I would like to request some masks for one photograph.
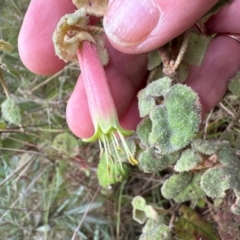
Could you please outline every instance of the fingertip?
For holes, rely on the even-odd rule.
[[[66,115],[67,123],[70,129],[74,134],[80,138],[87,138],[91,137],[94,133],[94,128],[89,111],[87,98],[83,83],[81,80],[81,76],[80,76],[72,93],[68,101],[66,111]]]
[[[140,116],[139,115],[138,105],[138,101],[137,97],[135,97],[130,104],[127,110],[123,116],[120,121],[120,125],[125,129],[130,130],[136,130],[136,128],[138,124],[141,120]]]
[[[18,46],[20,57],[24,65],[31,71],[37,74],[44,75],[50,75],[55,73],[64,67],[65,63],[61,60],[55,55],[54,47],[52,41],[52,35],[55,28],[58,22],[62,16],[69,12],[73,12],[75,8],[72,3],[67,0],[60,1],[56,0],[43,1],[37,0],[32,0],[25,15],[18,39]]]
[[[167,0],[150,0],[152,1],[139,0],[137,3],[132,0],[114,0],[109,6],[103,22],[106,33],[114,47],[123,52],[128,53],[140,53],[149,51],[158,48],[185,31],[189,28],[206,12],[218,1],[216,0],[205,1],[199,0],[189,2],[185,0],[175,0],[171,1]]]

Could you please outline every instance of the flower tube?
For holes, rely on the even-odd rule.
[[[132,165],[136,165],[138,163],[131,152],[123,136],[127,136],[132,135],[133,131],[125,130],[120,126],[118,117],[115,105],[113,100],[104,69],[100,60],[98,52],[96,47],[94,43],[87,41],[83,41],[81,46],[77,51],[77,55],[79,62],[81,70],[82,78],[86,92],[87,96],[90,113],[93,123],[95,130],[95,132],[93,136],[87,139],[83,139],[83,141],[90,142],[94,141],[98,139],[100,145],[101,153],[105,152],[107,156],[107,162],[111,156],[110,143],[112,142],[117,156],[119,156],[117,151],[122,151],[119,145],[115,134],[117,133],[123,146],[124,151],[129,161]]]

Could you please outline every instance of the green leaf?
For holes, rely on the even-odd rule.
[[[199,164],[202,162],[202,158],[200,154],[191,149],[186,149],[181,155],[179,159],[175,165],[174,168],[175,171],[180,172],[188,171],[193,169]]]
[[[175,163],[177,160],[179,156],[179,153],[177,152],[173,154],[167,155],[161,155],[157,153],[155,148],[149,148],[142,152],[139,156],[139,166],[144,172],[149,173],[150,173],[162,170]]]
[[[72,157],[77,155],[79,150],[79,146],[78,142],[74,136],[72,134],[68,133],[61,133],[54,138],[52,146],[55,149],[59,151],[59,153],[65,155],[70,156]]]
[[[148,65],[147,67],[149,71],[150,71],[156,67],[156,66],[160,65],[161,61],[161,58],[159,53],[158,50],[152,50],[154,51],[150,51],[148,54]]]
[[[16,103],[15,103],[14,99],[10,98],[7,98],[1,105],[2,115],[3,119],[11,124],[19,125],[21,122],[21,116],[20,109]]]
[[[212,140],[208,140],[196,139],[192,141],[191,144],[192,149],[196,151],[197,152],[211,156],[210,155],[216,154],[220,147],[221,147],[222,143],[221,141]]]
[[[174,225],[174,229],[176,233],[176,237],[179,239],[184,240],[194,240],[198,239],[211,240],[220,240],[220,238],[216,232],[211,224],[200,216],[197,212],[192,209],[185,206],[181,206],[179,210],[179,215],[180,213],[181,217],[178,221],[176,221]]]
[[[238,97],[240,97],[240,72],[238,72],[234,78],[230,81],[228,85],[228,89],[232,92],[232,94]]]
[[[151,205],[147,205],[146,202],[144,198],[140,196],[135,196],[131,203],[133,208],[133,219],[139,223],[142,224],[149,218],[155,220],[159,219],[158,218],[158,215],[156,211]]]
[[[165,77],[148,84],[148,85],[145,89],[141,90],[138,95],[139,101],[139,105],[138,103],[139,108],[140,116],[143,117],[147,116],[150,112],[157,104],[157,102],[161,101],[161,99],[165,94],[166,90],[168,90],[171,85],[171,81],[169,78]]]
[[[187,63],[182,61],[180,65],[179,66],[178,70],[179,72],[178,71],[179,77],[179,82],[182,83],[187,79],[189,73],[190,65]]]
[[[239,160],[231,148],[229,143],[223,140],[219,149],[216,153],[216,158],[220,164],[208,170],[202,175],[201,184],[202,189],[204,190],[209,197],[220,198],[225,196],[225,191],[231,188],[235,190],[236,192],[240,192],[240,174],[239,176],[240,168],[240,164]]]
[[[146,117],[142,119],[139,124],[138,123],[137,129],[136,131],[141,142],[140,144],[140,148],[141,146],[144,147],[150,147],[150,145],[148,141],[149,135],[149,134],[151,131],[152,127],[152,123],[150,119],[148,118],[150,117]]]
[[[99,184],[103,187],[108,187],[113,184],[120,182],[121,182],[127,178],[129,174],[129,167],[127,164],[123,163],[116,162],[109,156],[107,159],[106,153],[103,153],[100,160],[99,165],[98,163],[97,175],[99,182]]]
[[[190,88],[184,85],[180,84],[176,84],[169,89],[164,95],[164,99],[162,104],[155,107],[150,113],[150,118],[152,121],[152,130],[149,136],[149,141],[150,145],[158,147],[163,155],[176,151],[184,147],[192,141],[195,135],[198,130],[200,122],[200,110],[201,108],[197,94]]]
[[[184,56],[183,61],[184,62],[190,65],[197,65],[197,66],[201,65],[203,59],[205,55],[207,49],[212,39],[212,36],[207,36],[195,31],[191,31],[189,34],[189,41],[187,49]]]
[[[173,199],[177,202],[182,202],[194,199],[197,199],[205,197],[205,193],[200,187],[201,173],[196,173],[185,172],[175,175],[174,175],[164,182],[164,183],[161,189],[162,194],[165,198],[169,199]]]
[[[152,239],[161,240],[173,240],[173,239],[170,228],[167,226],[163,224],[159,224],[161,225],[156,226],[150,230],[145,233],[141,234],[139,240],[154,240]]]

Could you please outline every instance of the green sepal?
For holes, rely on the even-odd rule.
[[[107,157],[106,153],[103,153],[100,159],[97,170],[97,175],[99,182],[99,184],[103,187],[108,187],[113,184],[115,184],[119,182],[121,182],[127,178],[129,174],[129,167],[127,164],[123,163],[116,162],[109,156]]]
[[[102,129],[100,124],[95,127],[95,132],[93,136],[89,138],[83,138],[82,141],[87,142],[93,142],[97,140],[98,139],[102,139],[103,134],[104,135],[108,138],[112,133],[116,133],[119,132],[123,134],[123,136],[129,136],[133,134],[135,132],[132,130],[127,130],[123,128],[118,124],[113,124],[115,125],[111,126],[107,129]]]

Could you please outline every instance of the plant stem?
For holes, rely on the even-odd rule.
[[[184,37],[181,47],[179,51],[179,53],[176,60],[175,59],[174,65],[172,69],[174,71],[176,71],[180,64],[183,58],[188,46],[189,40],[189,33],[187,30],[184,35]]]
[[[2,73],[0,69],[0,81],[5,94],[7,97],[8,98],[10,98],[10,95],[5,81]]]

